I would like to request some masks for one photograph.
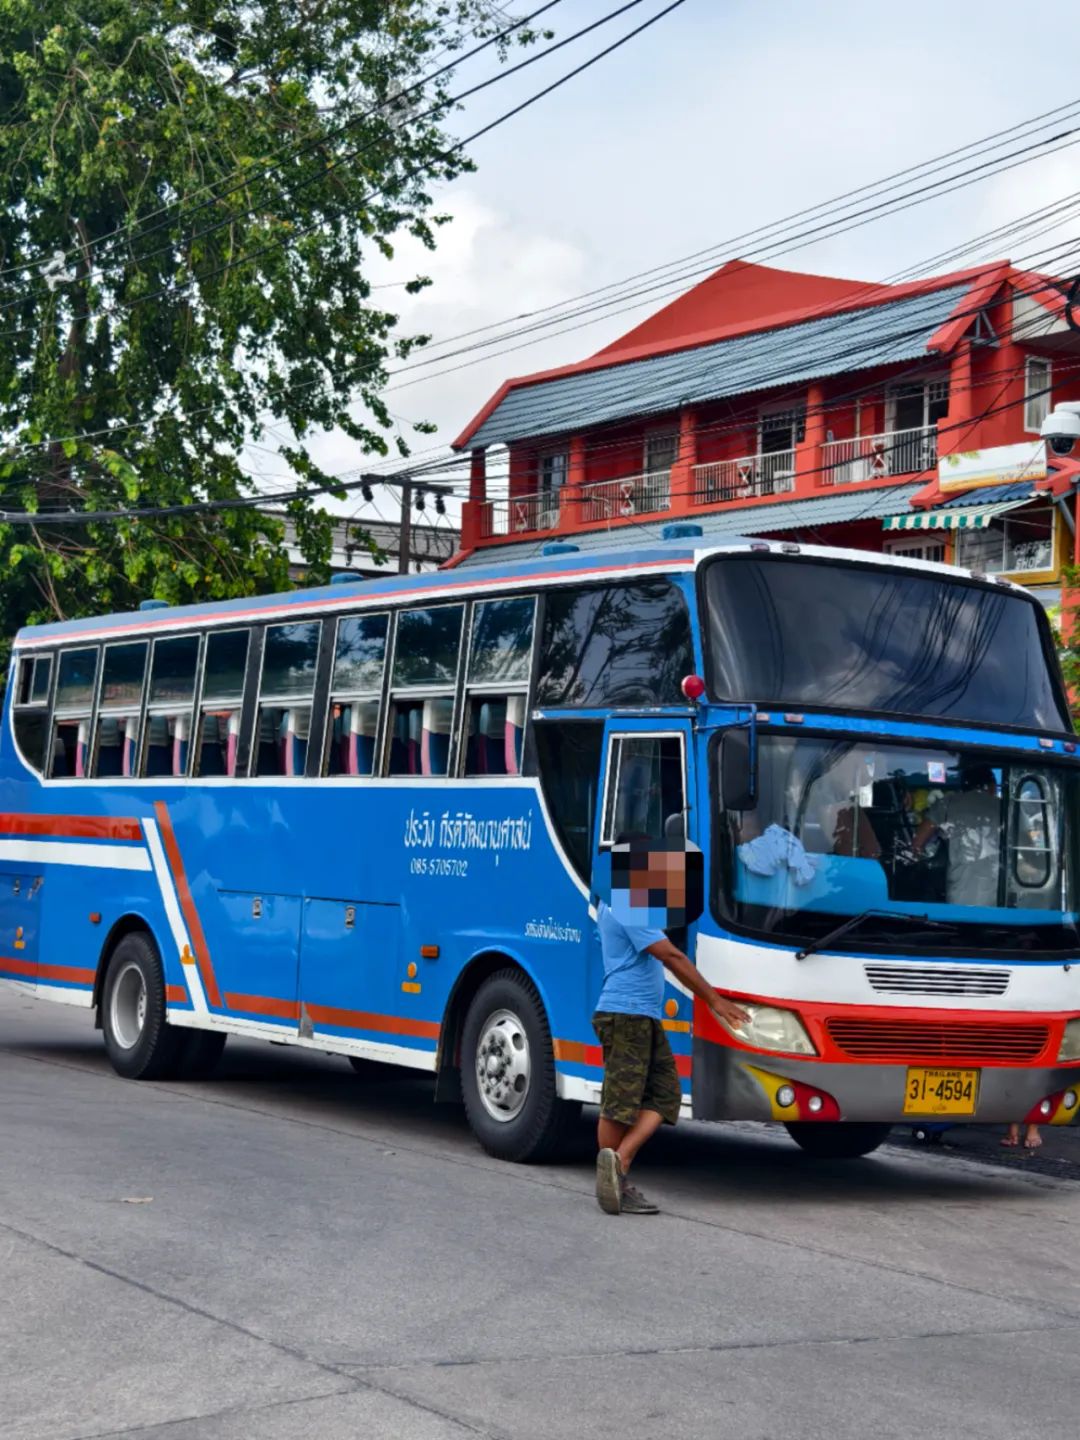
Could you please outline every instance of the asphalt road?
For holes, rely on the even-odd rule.
[[[660,1217],[604,1217],[592,1200],[586,1129],[580,1162],[545,1170],[490,1161],[474,1144],[457,1109],[432,1106],[419,1080],[360,1081],[342,1060],[232,1041],[218,1079],[196,1085],[133,1084],[113,1077],[88,1014],[7,995],[0,997],[0,1436],[247,1440],[455,1440],[469,1436],[580,1440],[596,1437],[737,1437],[742,1440],[889,1438],[1006,1440],[1073,1432],[1080,1365],[1080,1185],[1049,1174],[891,1147],[854,1164],[813,1163],[764,1127],[688,1125],[658,1141],[638,1180],[665,1208]]]

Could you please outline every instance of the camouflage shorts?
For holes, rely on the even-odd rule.
[[[631,1126],[642,1109],[658,1112],[668,1124],[676,1124],[680,1113],[681,1091],[674,1059],[667,1036],[660,1022],[647,1016],[599,1012],[593,1015],[593,1027],[603,1048],[604,1068],[601,1114],[616,1123]]]

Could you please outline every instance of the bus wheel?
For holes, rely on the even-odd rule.
[[[107,1053],[115,1070],[127,1079],[159,1079],[174,1071],[183,1058],[186,1037],[184,1032],[166,1024],[164,976],[159,955],[151,937],[143,931],[132,931],[119,941],[108,963],[101,1004],[101,1019]]]
[[[861,1157],[877,1149],[887,1138],[892,1128],[889,1124],[831,1122],[792,1122],[785,1126],[790,1136],[806,1153],[815,1157],[839,1159]]]
[[[530,981],[516,969],[508,968],[491,975],[481,986],[467,1010],[462,1037],[461,1068],[463,1098],[470,1127],[486,1151],[496,1157],[518,1162],[539,1161],[553,1156],[581,1107],[560,1100],[556,1093],[554,1055],[550,1031],[540,998]]]

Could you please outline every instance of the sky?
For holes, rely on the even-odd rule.
[[[1055,56],[1075,53],[1075,0],[1044,0],[1033,25],[1022,8],[997,0],[910,0],[902,7],[855,0],[687,0],[648,31],[469,147],[477,170],[436,191],[439,210],[452,214],[433,256],[406,239],[390,261],[373,262],[371,280],[386,286],[376,298],[401,316],[401,333],[429,333],[452,351],[453,337],[512,318],[708,247],[717,247],[715,263],[747,253],[750,240],[725,248],[724,241],[1063,104],[1080,94],[1080,82],[1063,77]],[[930,203],[770,259],[775,266],[868,280],[883,279],[1042,204],[1080,191],[1080,143]],[[417,455],[448,445],[505,379],[589,356],[660,307],[659,296],[638,308],[549,336],[504,355],[455,357],[398,375],[386,392],[387,403]],[[478,129],[658,11],[668,0],[645,0],[624,16],[474,98],[447,123],[458,137]],[[616,8],[618,0],[562,0],[545,18],[559,39]],[[335,474],[371,465],[350,439],[335,432],[315,437],[312,448],[319,462]],[[1056,231],[1005,249],[1004,259],[1050,250],[1080,232],[1080,218]],[[393,490],[383,486],[372,505],[333,506],[360,518],[398,514]],[[461,67],[457,89],[482,79],[498,66],[490,51]],[[400,286],[418,272],[433,277],[432,288],[410,298]],[[252,467],[280,476],[283,463],[251,451]],[[415,420],[437,425],[434,436],[411,434]],[[534,7],[524,0],[509,9],[522,15]]]

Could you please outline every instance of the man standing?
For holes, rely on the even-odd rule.
[[[657,1210],[626,1177],[638,1152],[663,1122],[674,1125],[679,1117],[681,1090],[672,1052],[662,1022],[665,966],[680,984],[703,1000],[721,1022],[734,1025],[748,1018],[736,1004],[714,992],[687,957],[666,936],[658,921],[675,929],[687,920],[687,853],[681,846],[667,850],[659,842],[635,841],[613,850],[611,904],[598,903],[597,918],[605,976],[592,1023],[603,1049],[604,1077],[598,1133],[596,1200],[606,1213],[655,1214]]]

